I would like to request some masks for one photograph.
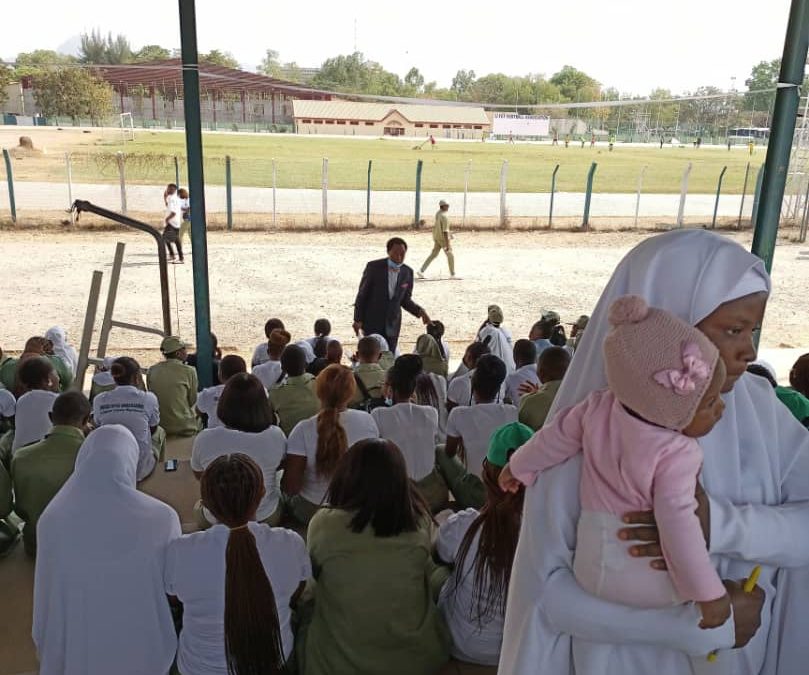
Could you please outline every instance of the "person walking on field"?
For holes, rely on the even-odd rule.
[[[428,267],[443,249],[447,258],[451,278],[456,280],[455,273],[455,266],[454,255],[451,246],[451,235],[449,227],[449,222],[447,214],[450,205],[442,199],[439,203],[439,209],[436,214],[433,235],[434,246],[432,251],[421,267],[418,273],[419,278],[424,278],[424,273]]]

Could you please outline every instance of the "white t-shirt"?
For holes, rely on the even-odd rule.
[[[307,461],[304,476],[304,480],[300,495],[313,504],[321,504],[327,491],[331,476],[324,476],[318,475],[316,468],[317,434],[317,415],[298,423],[290,434],[287,446],[287,454],[305,457]],[[369,413],[358,410],[349,409],[338,414],[340,421],[346,432],[349,447],[361,440],[379,438],[379,432],[375,422]]]
[[[22,395],[16,403],[15,426],[15,432],[12,447],[12,452],[23,446],[39,441],[50,432],[52,425],[49,415],[52,409],[53,404],[58,395],[54,392],[42,390],[32,390]]]
[[[131,385],[118,386],[115,389],[98,394],[93,401],[93,418],[96,425],[120,424],[130,430],[138,443],[139,453],[137,472],[137,480],[140,481],[150,475],[154,468],[156,460],[152,447],[152,437],[151,428],[158,426],[160,421],[159,404],[155,394],[141,390]]]
[[[7,418],[14,417],[16,410],[16,400],[13,394],[9,391],[5,389],[0,389],[0,418]]]
[[[166,216],[168,217],[170,213],[175,214],[168,220],[168,224],[176,229],[180,229],[182,221],[182,201],[176,193],[175,194],[169,195],[167,199],[166,210]]]
[[[519,391],[520,385],[529,382],[538,386],[540,384],[536,366],[529,364],[518,369],[506,377],[505,384],[505,398],[511,401],[512,404],[517,405],[524,394]]]
[[[454,658],[467,662],[493,666],[498,664],[503,636],[504,614],[495,615],[480,627],[477,618],[477,599],[474,594],[474,575],[473,564],[478,550],[480,534],[478,530],[468,551],[462,570],[456,568],[441,590],[438,605],[444,617],[452,637],[451,653]],[[478,511],[470,508],[451,515],[447,521],[440,526],[436,542],[437,555],[446,563],[454,564],[461,544],[469,528],[478,515]],[[456,592],[456,585],[459,578],[460,582]]]
[[[249,433],[222,426],[203,430],[194,439],[191,460],[192,471],[201,472],[217,457],[232,453],[242,453],[248,455],[258,464],[262,471],[266,493],[259,506],[256,518],[260,522],[272,515],[278,506],[280,496],[276,475],[279,465],[283,459],[286,451],[286,438],[279,427],[271,426],[259,433]],[[208,522],[217,523],[216,518],[206,509],[202,510]]]
[[[434,407],[407,403],[400,403],[389,407],[380,407],[372,410],[371,415],[378,428],[380,437],[391,441],[396,444],[404,456],[409,477],[415,481],[423,479],[433,471],[435,464],[435,448],[438,437],[438,413]]]
[[[256,346],[251,361],[251,367],[254,368],[259,365],[269,361],[268,342],[265,341]]]
[[[477,405],[472,395],[472,377],[475,371],[473,369],[462,375],[460,375],[452,379],[448,386],[447,393],[447,400],[461,406]],[[505,397],[505,380],[500,389],[497,401],[502,401]]]
[[[226,385],[220,384],[203,389],[198,395],[196,407],[199,412],[208,416],[207,428],[212,428],[222,426],[221,422],[217,415],[218,402]]]
[[[252,369],[252,374],[256,376],[262,383],[267,391],[281,383],[279,379],[282,373],[282,369],[280,361],[267,361],[257,366]]]
[[[466,464],[470,473],[481,475],[482,469],[482,463],[486,456],[491,436],[500,427],[518,420],[518,409],[512,405],[496,403],[486,403],[473,406],[459,406],[450,411],[447,426],[447,437],[458,437],[462,439],[465,452]]]
[[[183,628],[179,638],[178,667],[181,672],[196,675],[222,675],[227,673],[224,639],[226,549],[230,532],[226,526],[218,524],[205,531],[193,533],[174,540],[167,546],[164,579],[165,593],[178,597],[184,607]],[[290,657],[293,646],[290,601],[301,582],[312,577],[311,564],[303,539],[293,531],[250,522],[249,528],[255,539],[262,564],[273,589],[285,656]]]

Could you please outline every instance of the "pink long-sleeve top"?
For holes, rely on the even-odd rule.
[[[653,510],[660,533],[662,549],[674,587],[681,598],[696,601],[710,601],[723,596],[726,591],[709,557],[696,510],[695,488],[703,457],[701,448],[696,440],[673,431],[654,426],[629,414],[609,390],[594,392],[582,403],[562,411],[511,456],[509,465],[514,476],[525,484],[532,484],[539,472],[561,463],[579,452],[583,452],[580,496],[582,509],[613,514],[619,518],[628,512]]]

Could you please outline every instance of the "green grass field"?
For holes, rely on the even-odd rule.
[[[369,160],[373,160],[371,184],[374,190],[414,190],[417,160],[424,160],[422,186],[424,191],[464,191],[465,169],[469,166],[469,191],[499,191],[501,165],[508,160],[508,192],[550,192],[552,170],[558,163],[557,191],[583,192],[590,163],[596,161],[595,191],[604,193],[636,191],[640,169],[647,166],[642,187],[646,193],[679,193],[683,171],[690,161],[693,165],[689,183],[690,193],[715,193],[720,170],[727,165],[722,193],[741,193],[746,165],[751,161],[750,191],[755,180],[755,171],[765,158],[765,150],[757,147],[752,158],[745,148],[716,149],[685,147],[625,147],[618,144],[611,154],[604,142],[591,149],[572,142],[569,147],[542,145],[439,141],[434,151],[427,145],[415,151],[416,140],[346,138],[342,139],[272,135],[244,135],[215,133],[204,133],[205,177],[210,184],[225,183],[225,155],[231,155],[234,186],[272,186],[272,158],[276,160],[278,188],[321,188],[322,158],[329,158],[329,188],[334,189],[365,189]],[[135,140],[122,145],[116,134],[106,134],[107,140],[82,139],[74,149],[73,176],[76,181],[99,182],[116,181],[118,176],[114,153],[120,149],[127,153],[126,175],[129,183],[164,183],[174,179],[173,155],[185,156],[184,134],[138,131]],[[21,169],[26,179],[64,179],[64,165],[56,158],[29,159]]]

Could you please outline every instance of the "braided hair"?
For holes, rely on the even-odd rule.
[[[316,378],[316,393],[321,405],[317,418],[316,474],[327,477],[332,475],[340,459],[348,451],[348,438],[339,416],[340,412],[346,409],[348,402],[355,396],[356,384],[353,372],[345,366],[333,364],[324,369]]]
[[[255,518],[256,510],[264,494],[263,475],[258,465],[247,455],[236,453],[218,457],[206,469],[202,476],[200,486],[202,502],[218,521],[230,528],[226,551],[225,603],[224,619],[225,647],[228,675],[278,675],[284,670],[285,663],[280,624],[274,592],[261,560],[253,533],[247,527],[248,521]]]

